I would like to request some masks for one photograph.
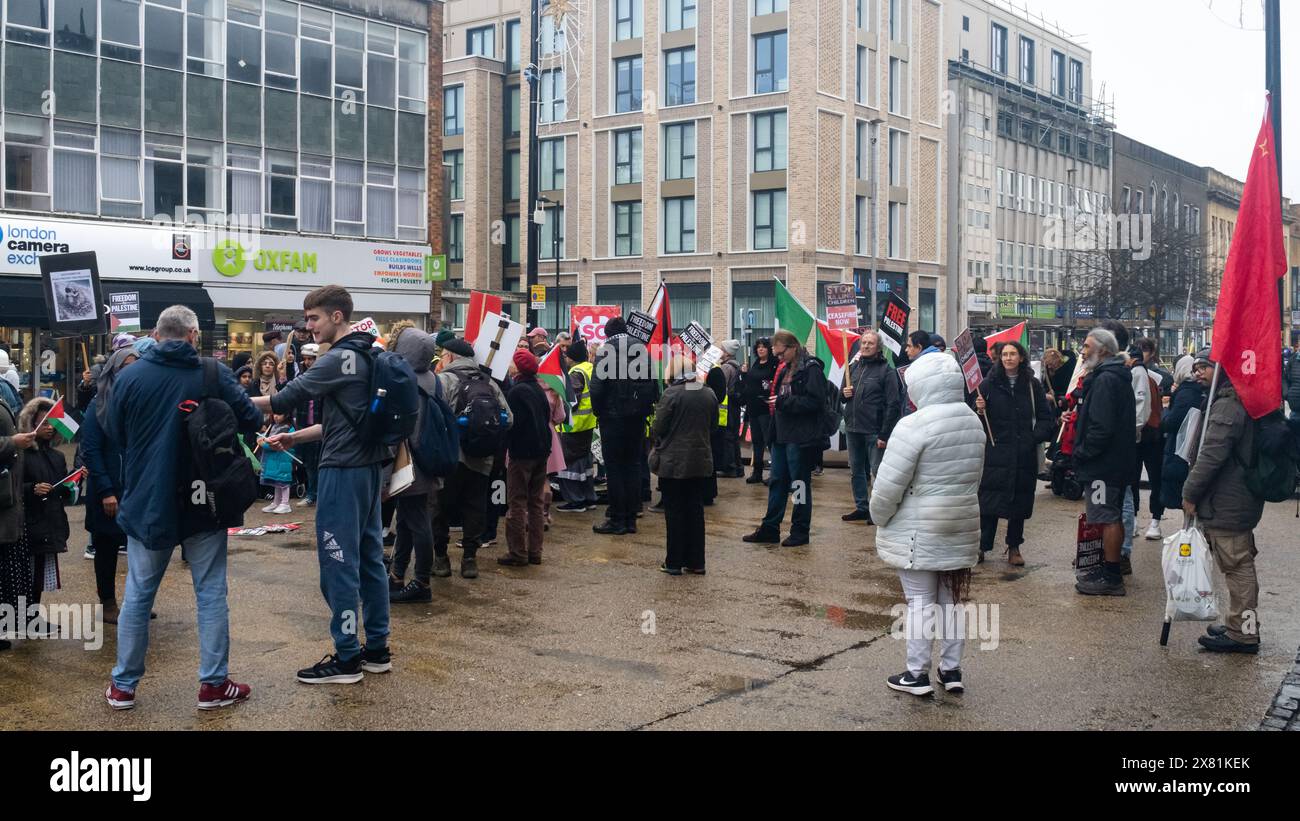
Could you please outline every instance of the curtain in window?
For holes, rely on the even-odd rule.
[[[329,181],[303,178],[300,183],[300,198],[299,209],[300,229],[305,232],[329,233],[331,212],[330,185]]]
[[[54,210],[93,214],[97,212],[95,170],[95,154],[67,152],[55,150],[54,155]]]
[[[396,228],[395,223],[394,189],[374,186],[368,186],[366,202],[367,208],[367,235],[378,237],[394,237]]]
[[[228,213],[248,216],[260,223],[261,211],[261,181],[260,174],[229,170],[227,174],[228,186]]]

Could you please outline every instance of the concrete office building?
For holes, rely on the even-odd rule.
[[[1034,353],[1055,342],[1072,316],[1077,324],[1087,325],[1089,309],[1079,300],[1079,311],[1066,296],[1081,288],[1077,282],[1072,289],[1071,253],[1054,240],[1051,225],[1110,211],[1113,116],[1110,106],[1092,95],[1091,53],[1058,28],[1000,3],[983,0],[955,0],[944,5],[944,48],[950,109],[947,124],[948,199],[953,203],[947,225],[947,277],[953,297],[946,305],[948,328],[992,330],[1029,320]]]
[[[68,392],[83,363],[75,340],[49,339],[37,256],[64,251],[96,251],[105,294],[136,292],[146,331],[166,305],[182,301],[200,315],[205,349],[221,357],[260,348],[266,327],[301,316],[302,296],[313,287],[336,282],[352,289],[358,314],[384,322],[406,317],[425,324],[430,288],[424,276],[429,196],[441,193],[441,162],[428,163],[430,62],[440,46],[441,2],[424,0],[188,0],[5,0],[3,53],[3,254],[0,270],[0,336],[23,367],[25,389]],[[210,227],[232,226],[228,233],[211,234]],[[89,339],[91,354],[103,340]]]
[[[543,325],[566,328],[571,304],[621,304],[625,310],[645,307],[661,280],[669,284],[676,326],[698,319],[718,337],[741,336],[751,317],[754,335],[773,330],[773,277],[783,280],[806,305],[820,311],[828,283],[857,282],[866,305],[873,264],[882,292],[896,289],[913,307],[913,324],[943,330],[945,215],[942,4],[921,0],[569,0],[570,22],[557,33],[551,15],[542,17],[538,90],[540,190],[547,216],[540,229],[540,282],[549,289]],[[453,0],[446,6],[444,162],[452,178],[448,235],[451,259],[444,317],[460,323],[469,290],[492,290],[521,299],[529,236],[527,123],[531,92],[519,73],[528,65],[529,3],[525,0]]]

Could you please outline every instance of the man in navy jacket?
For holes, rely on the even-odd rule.
[[[186,520],[178,487],[189,473],[182,461],[183,419],[178,404],[202,396],[203,376],[198,350],[199,328],[195,312],[179,304],[163,310],[153,335],[157,342],[134,366],[122,371],[106,400],[109,408],[108,434],[123,453],[124,481],[117,522],[127,534],[128,577],[118,620],[118,656],[105,698],[113,709],[132,709],[137,685],[144,672],[150,610],[176,544],[182,544],[192,574],[200,642],[199,709],[215,709],[248,699],[250,686],[231,681],[228,676],[229,632],[226,577],[227,535],[225,528],[198,532]],[[220,398],[230,405],[242,429],[255,431],[263,420],[228,368],[218,363]]]

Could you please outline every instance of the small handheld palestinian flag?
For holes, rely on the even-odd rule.
[[[74,471],[66,477],[58,482],[58,486],[67,490],[69,495],[69,504],[75,505],[80,497],[81,493],[81,487],[80,482],[87,474],[87,470],[84,466]]]
[[[69,442],[73,439],[79,429],[79,425],[66,410],[62,396],[48,412],[36,429],[40,428],[41,424],[47,422]]]
[[[574,398],[571,394],[566,376],[561,366],[562,351],[557,345],[540,360],[538,369],[537,378],[563,400],[566,411],[566,424],[572,424],[571,408]]]

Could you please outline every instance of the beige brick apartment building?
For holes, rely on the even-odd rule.
[[[822,305],[824,284],[855,281],[866,298],[873,264],[881,291],[896,290],[913,306],[913,325],[943,330],[946,260],[943,98],[947,75],[942,4],[924,0],[555,0],[570,11],[570,22],[557,35],[549,15],[543,18],[539,52],[540,192],[547,217],[540,229],[540,283],[548,287],[547,328],[565,326],[570,304],[622,304],[626,310],[645,306],[661,280],[669,284],[677,327],[697,318],[718,337],[739,336],[751,319],[756,335],[773,329],[773,276],[782,279],[807,306]],[[469,289],[521,295],[528,252],[528,84],[521,79],[529,54],[529,0],[451,0],[446,7],[444,46],[444,161],[450,173],[449,270],[443,317],[460,324]]]

